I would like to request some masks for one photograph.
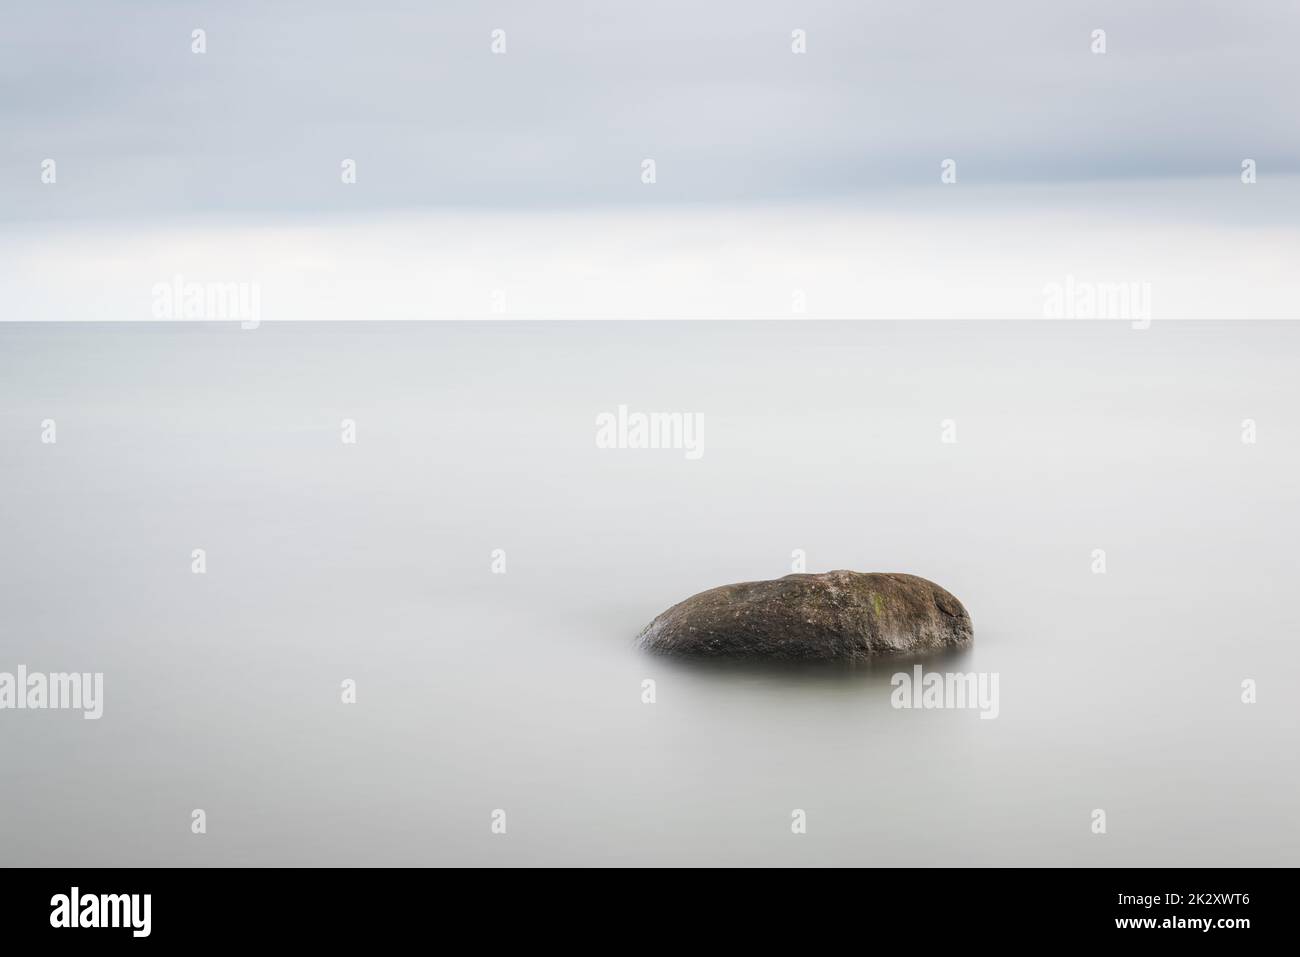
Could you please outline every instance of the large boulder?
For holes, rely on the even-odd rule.
[[[818,574],[791,574],[780,579],[725,585],[695,595],[661,613],[639,634],[640,645],[653,652],[691,656],[781,659],[838,659],[860,661],[891,655],[917,655],[968,647],[974,638],[970,617],[960,602],[946,590],[927,580],[910,574],[856,572],[841,570]]]

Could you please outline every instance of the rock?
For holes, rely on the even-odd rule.
[[[971,620],[961,603],[945,589],[915,575],[838,570],[820,574],[791,574],[780,579],[724,585],[695,595],[661,613],[641,633],[637,641],[649,651],[678,655],[745,658],[866,660],[880,656],[917,655],[968,647],[973,639]]]

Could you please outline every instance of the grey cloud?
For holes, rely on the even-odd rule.
[[[1289,45],[1300,27],[1298,9],[1262,4],[1231,8],[1211,3],[939,2],[872,4],[661,0],[655,4],[525,3],[143,3],[50,2],[10,17],[0,48],[7,147],[0,157],[0,204],[8,218],[155,216],[200,211],[344,211],[444,205],[521,207],[814,198],[930,182],[942,157],[959,157],[966,181],[1006,182],[1130,176],[1230,175],[1246,155],[1274,173],[1300,170],[1300,133],[1293,121],[1300,66]],[[345,156],[359,161],[360,188],[341,193],[337,173]],[[58,192],[41,189],[38,163],[47,156],[59,162]],[[639,162],[649,155],[660,165],[653,197],[638,183]],[[208,31],[208,53],[192,55],[188,35],[197,26]],[[808,30],[808,55],[790,54],[790,30]],[[1088,53],[1089,32],[1107,29],[1109,53]],[[508,55],[490,55],[489,33],[507,30]]]

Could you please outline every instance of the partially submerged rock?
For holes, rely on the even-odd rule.
[[[819,574],[791,574],[780,579],[725,585],[695,595],[661,613],[641,633],[638,640],[648,650],[676,655],[747,658],[864,660],[887,655],[917,655],[968,647],[973,639],[971,619],[959,601],[940,586],[912,574],[864,573],[840,570]]]

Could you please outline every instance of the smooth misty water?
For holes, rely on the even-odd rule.
[[[12,864],[850,863],[855,864],[1299,864],[1294,543],[1300,530],[1300,324],[1156,324],[1142,332],[1119,323],[610,324],[126,325],[0,326],[0,669],[104,671],[105,715],[98,723],[67,712],[0,712],[0,860]],[[868,670],[707,667],[646,658],[631,638],[659,610],[709,585],[785,574],[794,548],[806,550],[810,569],[906,570],[937,580],[965,602],[976,624],[975,649],[939,668],[1000,674],[1000,717],[891,709],[888,665]],[[619,405],[705,414],[705,455],[596,449],[594,419]],[[191,808],[207,810],[209,834],[189,834]],[[1259,680],[1259,704],[1238,702],[1245,677]],[[1109,834],[1089,833],[1091,809],[1107,810]],[[207,549],[207,576],[190,574],[191,549]],[[790,834],[791,809],[808,811],[808,835]],[[508,811],[507,836],[489,833],[492,809]],[[343,678],[358,681],[357,705],[338,702]],[[1240,443],[1242,419],[1258,421],[1258,445]],[[342,418],[357,420],[358,444],[340,443]],[[956,420],[958,443],[939,443],[940,420]],[[1106,549],[1108,574],[1091,574],[1092,549]],[[45,418],[57,420],[58,444],[40,444]],[[507,550],[508,574],[490,574],[495,548]],[[657,704],[641,704],[642,679],[656,679]]]

